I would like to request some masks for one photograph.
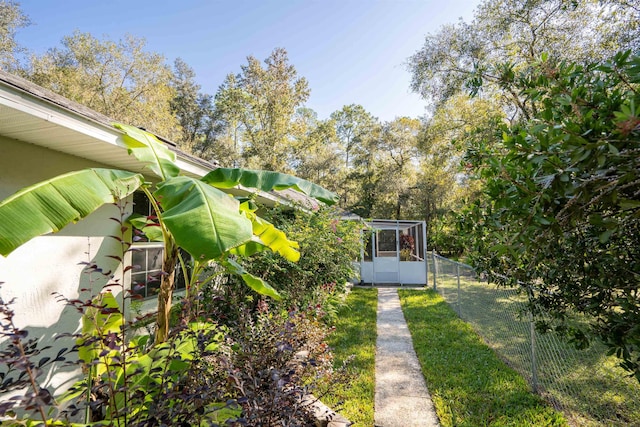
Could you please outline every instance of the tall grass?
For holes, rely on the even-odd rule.
[[[375,362],[375,352],[377,333],[376,325],[377,297],[377,289],[354,288],[347,297],[346,305],[341,308],[335,325],[336,329],[330,338],[330,345],[334,351],[336,366],[340,366],[348,358],[353,357],[348,366],[350,371],[353,375],[353,380],[348,384],[342,385],[334,389],[331,394],[323,399],[325,403],[332,407],[337,407],[338,412],[354,423],[354,426],[369,427],[374,425]]]
[[[411,332],[414,346],[438,416],[443,426],[566,426],[567,422],[562,414],[551,408],[538,396],[532,393],[527,383],[517,372],[505,365],[472,329],[470,325],[461,320],[441,297],[433,291],[400,290],[399,293],[404,314]]]

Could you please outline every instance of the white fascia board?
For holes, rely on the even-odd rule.
[[[28,94],[26,95],[16,89],[5,87],[0,87],[0,104],[4,105],[13,109],[41,119],[46,121],[78,132],[93,138],[115,145],[120,146],[116,142],[119,132],[115,129],[93,120],[79,115],[47,101],[39,99]]]
[[[108,144],[117,149],[128,150],[120,141],[123,132],[113,127],[76,113],[46,101],[12,88],[0,86],[0,104],[15,110],[81,134],[88,138],[88,144]],[[211,170],[177,154],[177,166],[188,175],[199,177],[206,175]],[[55,141],[51,140],[53,146],[48,147],[55,150]],[[91,159],[99,161],[101,159]]]

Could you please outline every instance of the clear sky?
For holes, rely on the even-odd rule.
[[[214,94],[227,73],[238,73],[247,56],[252,55],[262,61],[278,46],[287,49],[290,61],[309,82],[311,96],[306,106],[315,110],[322,120],[346,104],[360,104],[375,116],[386,122],[400,116],[418,117],[424,114],[426,102],[409,90],[410,76],[403,63],[422,46],[426,34],[437,32],[441,25],[456,22],[460,17],[469,22],[479,0],[159,0],[19,0],[22,9],[31,19],[32,25],[18,32],[17,41],[37,54],[59,45],[61,39],[75,30],[89,32],[96,37],[117,40],[127,33],[146,39],[148,50],[164,54],[169,64],[179,56],[195,70],[197,80],[204,92]]]

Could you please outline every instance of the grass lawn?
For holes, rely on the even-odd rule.
[[[563,415],[549,406],[538,396],[532,393],[526,381],[497,357],[468,324],[461,320],[441,297],[433,291],[400,290],[399,293],[404,314],[411,332],[415,348],[442,427],[456,426],[567,426]]]
[[[351,355],[355,356],[349,365],[349,369],[353,374],[353,379],[350,383],[334,389],[331,395],[323,397],[323,402],[333,408],[337,408],[338,412],[354,423],[355,426],[369,427],[374,425],[375,362],[375,350],[377,334],[376,321],[377,299],[377,289],[354,288],[347,298],[346,305],[339,310],[335,331],[330,338],[330,346],[334,349],[335,361],[335,366],[341,366],[343,361]]]
[[[537,377],[539,390],[546,400],[559,405],[571,424],[582,427],[617,427],[640,426],[640,384],[619,366],[620,360],[613,356],[607,356],[607,350],[601,342],[594,340],[588,349],[578,350],[562,338],[552,333],[535,333]],[[515,289],[500,287],[477,281],[474,275],[463,276],[459,295],[457,278],[450,274],[443,274],[438,280],[438,293],[446,299],[452,309],[459,310],[462,316],[503,359],[531,383],[531,331],[529,317],[522,315],[526,308],[526,296]],[[573,320],[578,322],[584,319],[577,316]]]

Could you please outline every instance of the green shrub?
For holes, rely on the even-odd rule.
[[[360,224],[354,221],[342,221],[337,211],[329,208],[323,208],[313,212],[289,211],[279,208],[273,208],[262,215],[286,233],[289,239],[297,241],[300,246],[301,258],[296,264],[269,252],[263,252],[253,257],[245,267],[248,271],[273,285],[283,297],[283,307],[302,307],[309,304],[314,304],[317,296],[327,296],[320,292],[323,286],[334,284],[335,288],[328,293],[343,292],[345,283],[357,276],[353,263],[359,257],[361,244],[359,232]]]

